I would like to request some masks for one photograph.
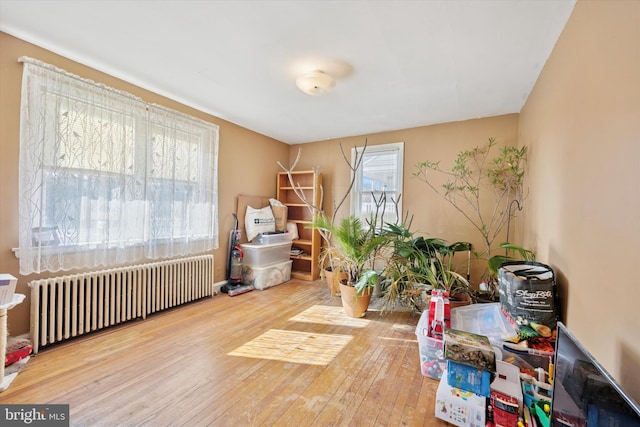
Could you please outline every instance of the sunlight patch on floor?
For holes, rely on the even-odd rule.
[[[337,306],[315,305],[303,311],[297,315],[289,319],[291,321],[322,324],[346,326],[350,327],[363,328],[369,325],[370,320],[365,319],[348,317],[344,312],[344,308]]]
[[[229,355],[282,361],[296,363],[316,365],[328,365],[342,349],[350,342],[353,337],[348,335],[308,333],[304,332],[272,329],[232,351]]]
[[[417,343],[417,339],[398,338],[392,337],[378,337],[382,340],[392,341],[396,341],[400,343]]]
[[[395,323],[394,325],[393,323],[392,329],[393,329],[410,332],[414,332],[416,328],[414,326],[406,324],[401,324]]]

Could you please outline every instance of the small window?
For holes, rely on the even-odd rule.
[[[401,197],[403,180],[403,156],[404,142],[399,142],[380,145],[354,148],[352,152],[352,165],[355,166],[356,157],[363,156],[359,167],[356,172],[355,182],[352,190],[351,207],[351,214],[361,217],[363,221],[369,221],[377,216],[376,222],[378,226],[388,223],[397,223],[402,213]]]

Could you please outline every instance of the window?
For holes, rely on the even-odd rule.
[[[20,147],[20,211],[19,250],[21,274],[130,263],[146,258],[162,258],[203,252],[218,248],[217,188],[218,126],[159,106],[146,104],[134,96],[82,79],[30,58],[20,58],[24,63]]]
[[[363,153],[363,146],[352,149],[352,164],[355,164],[356,156],[363,156],[360,166],[356,171],[356,178],[352,192],[351,207],[351,213],[365,220],[370,220],[377,215],[377,225],[381,226],[385,223],[394,223],[398,222],[398,216],[402,214],[402,206],[401,202],[403,170],[403,150],[404,146],[403,142],[394,143],[372,146],[367,146]]]

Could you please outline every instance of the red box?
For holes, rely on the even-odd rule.
[[[501,361],[497,361],[497,371],[496,378],[491,385],[490,398],[490,402],[492,409],[495,427],[511,427],[517,425],[518,419],[521,415],[523,410],[523,396],[521,387],[518,367]]]

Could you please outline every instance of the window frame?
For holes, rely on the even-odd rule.
[[[404,156],[404,142],[389,143],[374,145],[361,146],[352,148],[351,154],[352,178],[354,178],[354,183],[351,193],[350,214],[359,217],[364,221],[370,220],[370,215],[362,210],[362,199],[365,194],[369,194],[373,191],[376,197],[382,194],[385,190],[380,191],[366,190],[363,189],[363,179],[367,157],[380,153],[385,153],[392,152],[396,153],[395,172],[395,180],[397,184],[397,189],[392,192],[392,197],[387,192],[387,207],[392,206],[397,206],[397,211],[393,211],[393,218],[389,218],[389,208],[386,209],[384,222],[376,225],[381,226],[388,222],[397,223],[401,221],[402,211],[402,203]],[[356,161],[360,159],[364,152],[364,157],[359,167],[355,169],[356,165]],[[393,197],[396,202],[391,202]]]

